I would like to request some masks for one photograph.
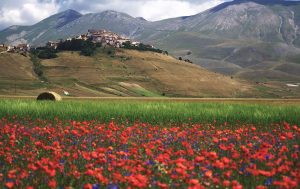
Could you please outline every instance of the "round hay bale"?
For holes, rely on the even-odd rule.
[[[61,101],[62,99],[60,95],[54,92],[44,92],[40,94],[39,94],[37,98],[37,100],[44,100],[57,101]]]

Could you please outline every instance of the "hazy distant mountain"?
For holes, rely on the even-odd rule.
[[[54,15],[48,18],[47,18],[36,24],[31,26],[12,26],[0,32],[0,41],[2,42],[14,44],[22,43],[39,44],[44,44],[50,39],[54,39],[57,37],[55,34],[59,29],[70,22],[71,22],[77,19],[82,16],[81,14],[73,10],[68,10]]]
[[[300,1],[268,0],[235,0],[235,1],[223,3],[211,9],[196,15],[169,19],[155,22],[150,22],[142,18],[135,18],[126,14],[113,11],[106,11],[99,13],[82,15],[75,11],[69,10],[50,17],[32,26],[12,26],[0,32],[0,42],[11,43],[15,43],[26,42],[35,45],[41,45],[50,40],[56,40],[65,38],[87,32],[88,29],[107,29],[154,45],[169,51],[173,55],[190,59],[194,62],[214,71],[246,78],[283,80],[300,81]]]
[[[243,39],[251,39],[269,42],[283,42],[289,44],[293,44],[300,47],[300,32],[299,28],[300,24],[300,2],[290,2],[279,0],[235,0],[235,1],[222,4],[202,13],[192,16],[169,19],[152,23],[154,29],[161,31],[184,31],[200,33],[201,35],[205,35],[216,38]]]
[[[236,1],[224,3],[202,13],[192,16],[169,19],[152,23],[156,27],[149,28],[138,37],[154,44],[161,48],[167,49],[173,54],[191,59],[195,62],[209,69],[226,74],[235,75],[250,79],[263,80],[267,79],[293,81],[300,81],[300,28],[300,2],[291,2],[276,0],[234,0]]]
[[[216,38],[237,39],[251,39],[269,42],[282,42],[300,47],[300,32],[299,28],[300,22],[300,3],[294,1],[272,0],[234,0],[236,1],[224,3],[211,9],[197,15],[170,19],[154,22],[150,22],[142,18],[134,18],[127,14],[114,11],[106,11],[98,13],[82,15],[74,10],[68,10],[50,17],[32,26],[12,26],[0,32],[0,40],[4,42],[15,43],[22,41],[34,44],[44,43],[48,40],[53,40],[79,34],[84,33],[89,29],[98,29],[105,28],[121,34],[147,41],[156,40],[160,40],[160,36],[161,32],[192,32]]]

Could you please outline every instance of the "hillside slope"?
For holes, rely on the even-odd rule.
[[[230,97],[251,96],[254,90],[248,83],[208,71],[198,66],[174,59],[170,56],[149,52],[141,52],[129,50],[116,50],[116,52],[110,53],[115,49],[98,49],[97,55],[90,57],[81,56],[76,52],[60,52],[58,58],[42,61],[44,75],[49,81],[45,83],[38,80],[36,76],[32,72],[32,64],[27,57],[16,54],[5,53],[0,55],[0,66],[5,68],[0,79],[2,83],[1,94],[13,94],[15,91],[14,87],[8,88],[15,83],[23,82],[21,87],[17,86],[17,94],[35,95],[44,90],[54,90],[61,94],[65,90],[69,92],[72,96],[150,96],[154,97],[163,96],[215,97]],[[24,83],[25,79],[29,83]],[[5,83],[4,81],[12,83]]]
[[[37,88],[43,88],[43,84],[35,75],[33,71],[33,68],[32,63],[29,58],[18,54],[10,54],[5,52],[1,52],[0,55],[0,94],[9,94],[13,95],[20,94],[26,94],[22,92],[20,92],[24,90],[29,92],[29,94],[31,90],[35,90]]]
[[[249,86],[231,78],[210,72],[198,66],[179,61],[170,56],[149,52],[142,52],[127,50],[118,50],[113,56],[106,53],[110,50],[101,49],[94,57],[84,57],[77,54],[68,52],[60,53],[58,58],[41,62],[45,67],[45,76],[55,83],[68,83],[72,86],[74,84],[87,87],[101,92],[119,96],[159,96],[163,95],[172,96],[194,96],[201,97],[238,96],[249,91]]]

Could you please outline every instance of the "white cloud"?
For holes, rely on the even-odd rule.
[[[58,5],[53,1],[54,2],[44,3],[35,3],[37,2],[32,3],[28,3],[24,4],[21,10],[21,12],[28,15],[28,17],[29,17],[36,21],[40,21],[40,20],[49,16],[57,12],[59,9]]]
[[[21,18],[21,14],[19,10],[17,9],[5,10],[5,9],[1,11],[0,23],[21,23],[23,22]]]
[[[86,1],[78,0],[67,0],[61,1],[61,4],[79,11],[82,13],[100,12],[106,10],[114,10],[127,13],[132,16],[137,17],[143,17],[148,20],[154,21],[155,20],[159,20],[167,18],[196,14],[219,4],[227,0],[200,0],[196,1],[186,0],[112,0],[108,1],[90,0],[88,4]]]
[[[25,0],[21,1],[13,0],[7,3],[6,4],[6,0],[3,1],[5,2],[1,5],[0,10],[1,11],[0,18],[0,26],[4,27],[12,25],[24,25],[33,24],[53,14],[57,13],[59,9],[59,5],[53,0],[46,2],[40,2],[37,0]],[[14,1],[13,5],[12,1]]]
[[[171,0],[151,0],[153,1],[148,1],[142,5],[136,14],[136,16],[141,16],[149,20],[159,20],[173,17],[184,16],[193,15],[208,9],[219,4],[223,2],[222,0],[213,0],[199,4],[193,4],[189,2],[176,0],[177,1]]]

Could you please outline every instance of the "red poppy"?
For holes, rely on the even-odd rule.
[[[10,189],[11,188],[15,187],[14,186],[14,183],[12,182],[8,182],[4,184],[6,185],[5,186]]]

